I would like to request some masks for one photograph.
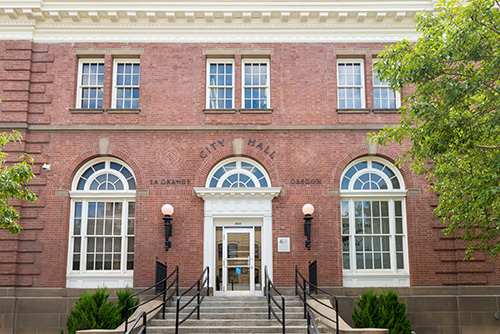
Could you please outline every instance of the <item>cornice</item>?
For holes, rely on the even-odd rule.
[[[197,196],[204,199],[213,198],[225,198],[229,199],[234,198],[244,198],[267,199],[271,199],[278,196],[281,192],[282,187],[258,188],[202,188],[196,187],[192,189]]]
[[[239,34],[243,31],[250,32],[256,31],[263,35],[256,38],[278,39],[287,35],[306,36],[312,37],[315,42],[316,30],[324,30],[333,33],[351,30],[350,35],[366,36],[365,40],[376,40],[376,35],[382,38],[389,33],[391,37],[403,36],[414,31],[414,19],[416,14],[422,11],[433,11],[436,0],[406,1],[393,0],[337,1],[326,0],[314,1],[165,1],[156,0],[140,2],[131,0],[89,1],[48,1],[44,0],[32,1],[22,0],[18,1],[0,1],[0,27],[33,27],[32,40],[44,42],[59,41],[78,41],[77,36],[85,36],[87,30],[92,32],[85,40],[95,39],[94,32],[99,31],[100,41],[125,41],[137,31],[142,32],[151,37],[152,41],[183,41],[177,36],[194,37],[213,31],[222,31],[226,34]],[[5,34],[0,30],[0,39],[7,39],[12,36],[12,32]],[[173,38],[160,38],[172,33]],[[232,36],[231,40],[238,41],[238,36]],[[145,36],[134,40],[148,40]]]
[[[260,126],[256,125],[246,126],[248,125],[214,126],[147,126],[125,125],[67,125],[63,126],[51,125],[29,125],[25,123],[14,123],[0,122],[0,130],[27,130],[31,132],[298,132],[358,132],[377,131],[389,126],[393,126],[395,123],[379,124],[351,124],[329,125],[288,125],[278,126],[262,125]]]

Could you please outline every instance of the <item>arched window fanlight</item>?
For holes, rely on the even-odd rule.
[[[239,159],[232,159],[226,160],[220,163],[213,169],[208,178],[207,187],[214,188],[237,188],[270,187],[270,181],[263,167],[249,159],[241,158]]]
[[[102,191],[119,191],[136,190],[136,183],[133,175],[128,168],[119,162],[109,161],[105,161],[96,163],[87,168],[82,174],[79,179],[75,190]]]
[[[363,160],[356,163],[349,168],[347,170],[343,175],[341,185],[341,190],[401,190],[401,183],[398,176],[389,166],[377,161],[367,160]]]

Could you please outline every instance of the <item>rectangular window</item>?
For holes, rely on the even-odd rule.
[[[78,89],[77,94],[77,108],[88,109],[98,109],[103,108],[103,94],[104,72],[104,59],[81,59],[79,63]]]
[[[113,108],[122,109],[139,109],[140,78],[140,67],[139,60],[126,60],[120,59],[114,61],[113,98]]]
[[[116,271],[133,270],[134,252],[135,202],[128,202],[79,201],[74,203],[73,235],[72,270],[81,272],[98,271]]]
[[[400,100],[399,93],[391,89],[388,84],[384,80],[380,80],[377,76],[375,72],[373,74],[374,105],[374,109],[395,109],[400,107]]]
[[[230,109],[234,108],[234,60],[231,59],[221,60],[208,59],[207,64],[207,109]]]
[[[401,200],[353,200],[341,202],[342,245],[343,270],[357,272],[368,270],[386,270],[393,271],[406,269],[404,262],[406,243],[403,225],[403,212]]]
[[[263,60],[253,59],[251,60],[243,60],[242,63],[243,72],[242,87],[242,94],[243,108],[248,109],[268,109],[270,104],[269,83],[269,60]]]
[[[364,77],[363,60],[343,60],[338,60],[337,67],[338,99],[338,108],[343,109],[356,109],[365,108],[364,93]]]

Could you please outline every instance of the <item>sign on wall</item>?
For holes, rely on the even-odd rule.
[[[279,237],[278,240],[278,252],[290,252],[290,238],[288,237]]]

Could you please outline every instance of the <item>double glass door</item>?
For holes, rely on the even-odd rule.
[[[249,295],[260,294],[262,289],[261,284],[260,227],[217,227],[216,235],[217,239],[217,252],[216,293],[223,295]]]

